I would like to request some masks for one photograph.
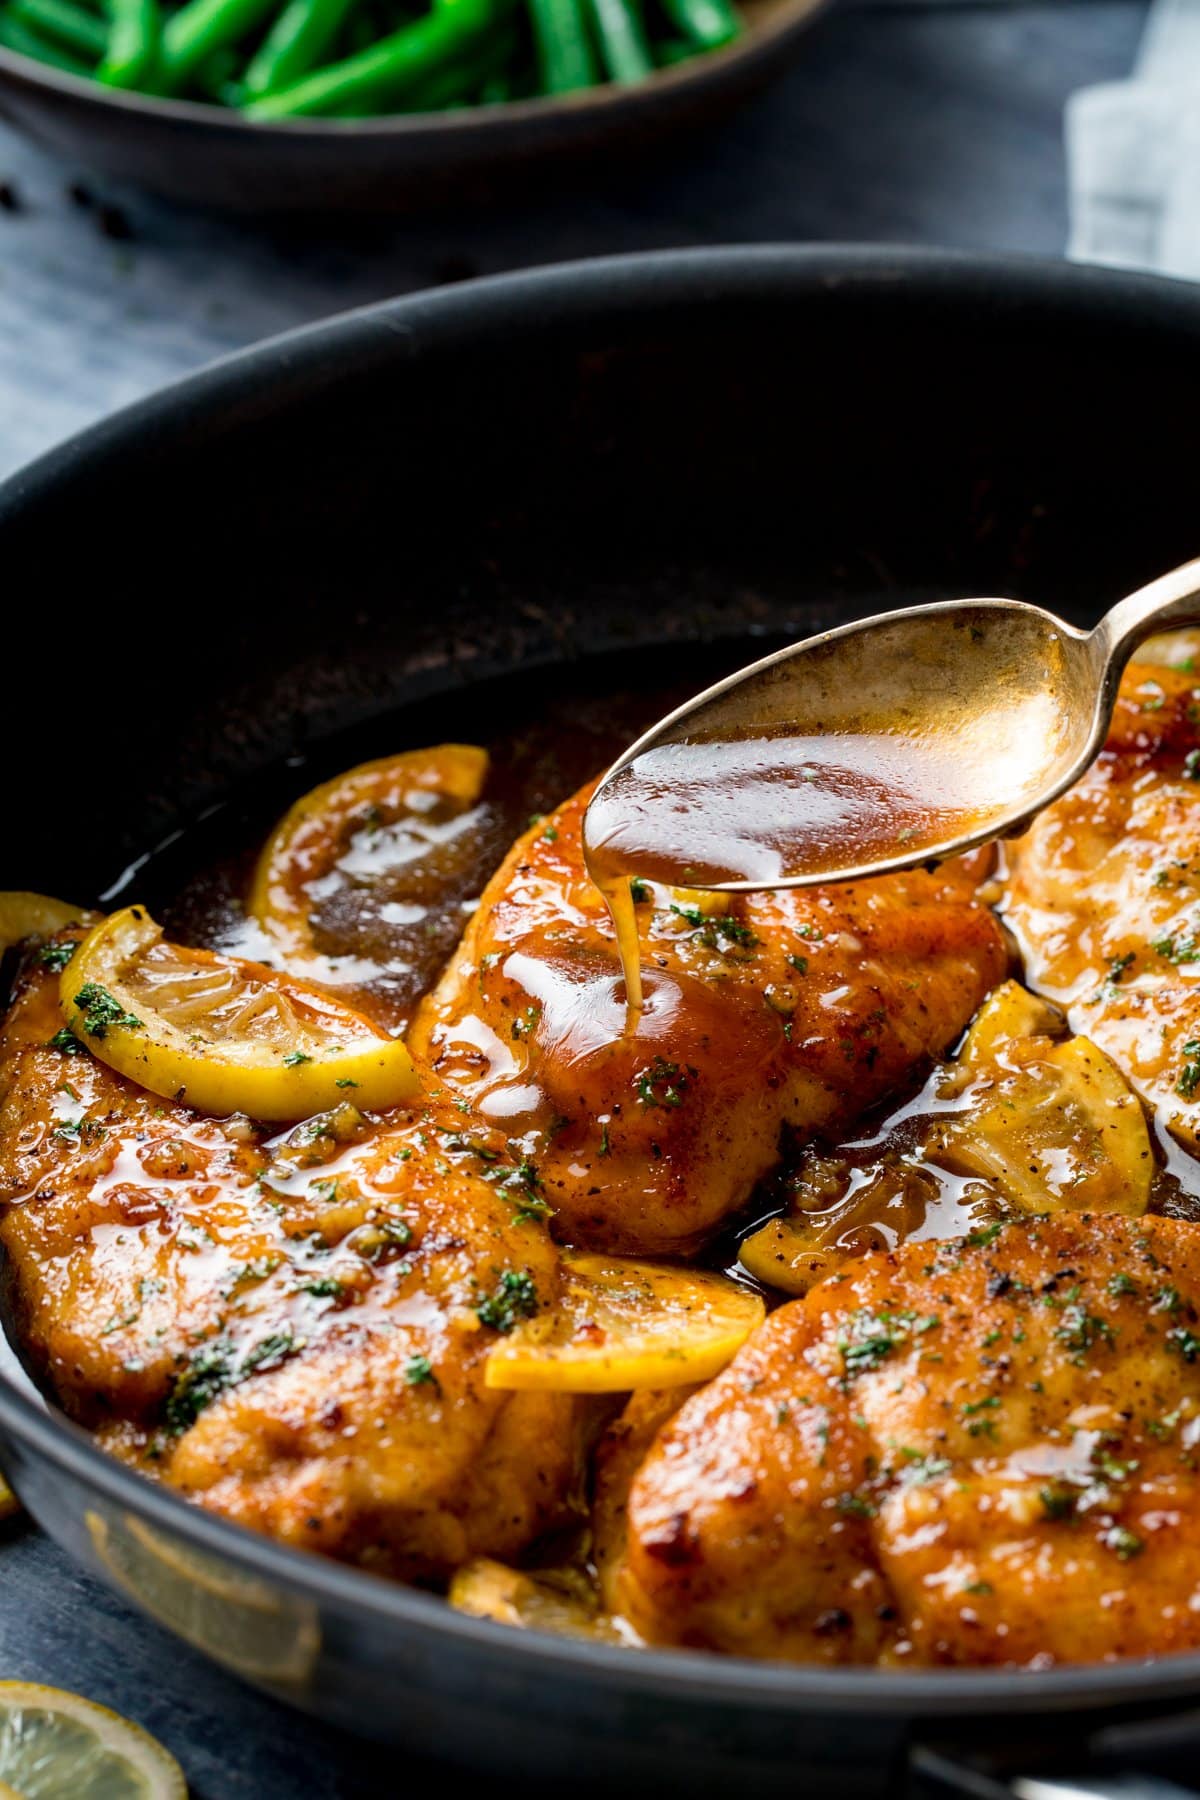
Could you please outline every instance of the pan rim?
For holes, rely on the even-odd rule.
[[[385,301],[266,340],[174,382],[59,444],[0,485],[0,524],[78,478],[80,471],[200,419],[235,430],[269,386],[278,405],[364,364],[364,355],[413,358],[467,336],[476,344],[503,329],[652,319],[658,311],[825,291],[886,287],[894,297],[921,302],[957,296],[995,305],[1040,308],[1040,317],[1077,314],[1147,328],[1169,322],[1200,334],[1200,293],[1183,283],[1123,272],[1075,268],[1038,258],[865,245],[763,246],[650,253],[555,265]],[[29,1397],[0,1372],[0,1429],[19,1446],[126,1510],[315,1604],[427,1633],[532,1676],[569,1673],[603,1686],[695,1702],[756,1707],[767,1713],[819,1708],[844,1716],[942,1718],[1107,1708],[1194,1698],[1200,1683],[1200,1651],[1149,1660],[1037,1670],[953,1668],[908,1671],[787,1665],[697,1651],[627,1649],[523,1631],[456,1612],[438,1597],[277,1542],[208,1513],[107,1457],[78,1426]]]

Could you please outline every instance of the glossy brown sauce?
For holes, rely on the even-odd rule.
[[[477,805],[430,833],[424,845],[366,818],[344,847],[336,879],[315,897],[312,921],[316,946],[326,963],[312,975],[329,983],[393,1030],[405,1031],[420,1000],[439,979],[490,876],[519,835],[618,755],[627,743],[688,690],[664,680],[646,688],[591,680],[581,672],[578,688],[557,701],[518,678],[488,688],[452,721],[461,734],[472,730],[492,754],[489,772]],[[176,940],[272,963],[278,952],[245,912],[245,899],[257,857],[278,816],[306,789],[362,760],[446,738],[449,702],[414,710],[402,718],[316,746],[311,755],[235,797],[227,809],[134,864],[103,897],[112,905],[141,898]]]
[[[556,701],[529,703],[514,682],[515,700],[478,710],[479,738],[492,751],[492,770],[479,805],[453,840],[453,855],[413,859],[388,874],[389,888],[368,936],[347,890],[332,898],[322,919],[322,946],[331,955],[363,959],[362,988],[374,1013],[401,1030],[421,997],[436,983],[486,882],[531,818],[548,813],[676,701],[682,683],[651,688],[566,692]],[[825,1241],[843,1252],[894,1245],[908,1236],[952,1236],[993,1210],[982,1186],[924,1158],[918,1141],[935,1103],[935,1079],[891,1100],[856,1127],[852,1142],[814,1144],[791,1155],[703,1260],[748,1281],[736,1251],[749,1226],[786,1208],[821,1216]],[[422,726],[405,717],[362,738],[321,747],[309,770],[287,769],[281,781],[231,811],[219,839],[207,825],[139,864],[136,881],[174,935],[192,943],[253,953],[253,935],[241,906],[253,861],[277,815],[311,783],[360,759],[422,740]],[[853,774],[814,784],[799,774],[816,759],[798,748],[779,757],[779,740],[768,740],[779,776],[762,784],[774,805],[782,789],[812,809],[830,835],[857,820],[866,843],[886,842],[886,831],[938,831],[946,810],[936,805],[936,758],[921,762],[900,799],[892,792],[891,824],[880,823],[886,783],[852,779],[863,757],[858,743],[840,766]],[[804,850],[821,857],[821,831],[766,832],[753,861],[751,836],[745,829],[745,762],[715,765],[733,773],[730,823],[677,840],[678,858],[636,863],[639,873],[693,887],[718,877],[752,879]],[[635,986],[626,990],[627,1007],[639,998],[636,910],[629,884],[632,836],[590,858],[592,873],[605,883]],[[1200,1217],[1200,1165],[1159,1134],[1152,1210]],[[558,1021],[587,1040],[619,1030],[621,989],[609,981],[607,1015]],[[559,989],[577,1003],[578,983],[557,983],[551,958],[538,977],[551,1028]],[[808,744],[829,754],[837,739]]]
[[[694,889],[734,886],[766,888],[799,877],[838,877],[880,862],[919,859],[953,839],[985,834],[1010,817],[1015,801],[1063,764],[1068,738],[1059,692],[1063,678],[1062,647],[1024,616],[982,611],[951,622],[925,619],[907,654],[904,623],[884,620],[860,635],[815,643],[796,656],[753,666],[728,688],[716,690],[601,784],[588,810],[584,833],[586,865],[612,911],[622,955],[631,1020],[639,1011],[640,987],[632,912],[621,895],[633,877]]]
[[[587,868],[610,909],[621,955],[630,1023],[635,1022],[643,1006],[640,960],[630,882],[638,877],[692,890],[743,882],[767,887],[796,875],[816,875],[915,852],[986,824],[986,813],[967,804],[961,753],[932,735],[901,736],[884,730],[830,735],[761,735],[662,745],[637,758],[600,787],[586,817]]]

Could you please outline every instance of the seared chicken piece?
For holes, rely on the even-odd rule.
[[[1200,1646],[1200,1231],[1177,1220],[1056,1217],[868,1256],[775,1313],[718,1380],[693,1396],[661,1431],[631,1486],[627,1551],[609,1576],[609,1600],[647,1639],[790,1660],[1041,1664],[1144,1656]]]
[[[972,898],[978,863],[802,891],[720,898],[635,883],[647,1003],[633,1035],[624,1036],[625,1009],[614,936],[605,906],[583,868],[580,828],[591,785],[522,837],[490,884],[440,986],[423,1005],[409,1043],[484,1124],[502,1129],[532,1158],[565,1238],[609,1250],[683,1252],[696,1247],[742,1204],[777,1159],[785,1125],[807,1133],[845,1126],[955,1039],[1007,964],[1002,934],[991,914]]]
[[[555,1299],[558,1265],[525,1175],[464,1130],[461,1114],[430,1109],[369,1122],[348,1106],[271,1139],[243,1119],[211,1120],[155,1098],[110,1071],[63,1034],[54,976],[28,972],[0,1040],[0,1235],[20,1340],[32,1370],[73,1417],[96,1430],[102,1443],[215,1511],[281,1539],[407,1577],[439,1576],[475,1553],[510,1555],[563,1516],[571,1503],[578,1462],[577,1403],[559,1394],[500,1393],[484,1387],[483,1362],[499,1331]]]
[[[1066,1007],[1072,1027],[1104,1049],[1187,1149],[1200,1148],[1200,685],[1190,673],[1142,664],[1131,666],[1124,678],[1107,747],[1085,778],[1040,816],[1028,834],[1010,846],[1005,916],[1019,938],[1031,983]]]

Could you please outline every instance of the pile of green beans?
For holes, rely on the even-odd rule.
[[[0,46],[117,89],[207,101],[261,120],[308,116],[343,118],[452,109],[643,81],[658,68],[724,46],[741,31],[732,0],[187,0],[173,6],[160,0],[0,0]]]

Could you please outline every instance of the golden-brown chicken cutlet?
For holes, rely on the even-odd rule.
[[[158,1099],[111,1072],[62,1031],[55,978],[37,969],[26,974],[0,1040],[0,1225],[10,1297],[27,1361],[72,1416],[96,1430],[102,1442],[213,1510],[282,1539],[408,1577],[438,1576],[476,1552],[509,1555],[562,1517],[572,1501],[578,1459],[577,1402],[557,1394],[504,1394],[484,1387],[483,1362],[499,1331],[555,1300],[558,1261],[522,1172],[436,1105],[373,1122],[348,1106],[273,1137],[241,1118],[210,1120]]]
[[[1188,1150],[1200,1149],[1200,687],[1192,673],[1136,663],[1125,674],[1107,747],[1082,780],[1038,818],[1029,833],[1008,848],[1010,870],[1003,911],[1021,943],[1030,982],[1067,1007],[1073,1029],[1086,1035],[1108,1053]]]
[[[410,1043],[446,1083],[468,1099],[474,1117],[509,1134],[534,1159],[564,1237],[611,1250],[681,1252],[694,1248],[744,1202],[777,1159],[784,1126],[807,1132],[846,1125],[954,1040],[1007,965],[1003,936],[990,912],[972,898],[978,863],[800,891],[729,897],[682,895],[653,884],[634,884],[647,1000],[635,1032],[625,1037],[623,988],[610,918],[582,863],[581,826],[591,784],[521,838],[491,883],[441,984],[423,1005]]]
[[[1144,1656],[1200,1647],[1200,1231],[1178,1220],[1062,1216],[865,1257],[774,1314],[725,1371],[664,1426],[631,1485],[627,1551],[609,1576],[610,1600],[647,1639],[790,1660],[1037,1664]]]

